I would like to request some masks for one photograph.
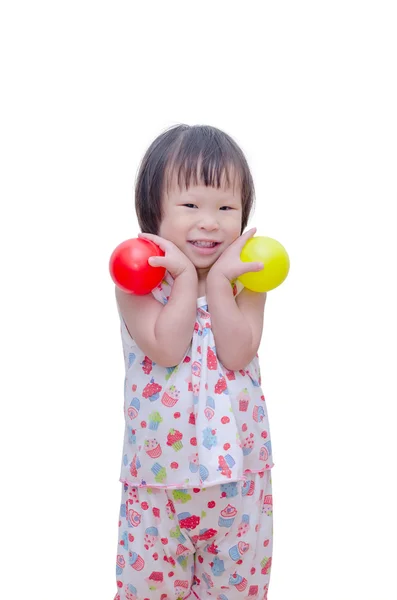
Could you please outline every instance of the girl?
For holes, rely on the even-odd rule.
[[[165,279],[147,296],[135,296],[116,289],[125,362],[125,436],[120,480],[123,484],[119,526],[116,600],[176,600],[213,598],[219,600],[267,600],[272,551],[272,508],[271,469],[273,465],[268,419],[257,354],[261,338],[266,295],[248,291],[235,279],[242,273],[263,269],[263,263],[243,263],[239,257],[245,242],[256,233],[254,228],[243,234],[253,204],[254,188],[250,171],[242,151],[228,135],[213,127],[180,125],[167,130],[151,144],[142,162],[136,183],[136,210],[142,237],[154,241],[166,254],[149,260],[150,265],[166,267]]]

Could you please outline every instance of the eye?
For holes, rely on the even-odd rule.
[[[183,206],[190,208],[194,208],[197,206],[193,204],[184,204]]]
[[[219,210],[233,210],[233,208],[229,206],[224,206]]]

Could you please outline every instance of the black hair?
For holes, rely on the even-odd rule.
[[[197,125],[193,126],[181,124],[167,129],[152,142],[142,160],[137,177],[135,188],[135,205],[138,221],[141,231],[157,235],[162,217],[162,199],[166,186],[169,186],[172,174],[176,174],[179,187],[183,184],[188,188],[191,183],[219,188],[224,181],[228,186],[238,184],[241,190],[242,208],[242,217],[241,234],[246,227],[253,206],[255,193],[252,176],[246,159],[241,149],[229,135],[214,127]]]

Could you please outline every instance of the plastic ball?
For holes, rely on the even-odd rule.
[[[265,265],[261,271],[245,273],[238,278],[244,286],[252,291],[259,292],[267,292],[279,286],[286,278],[288,274],[290,265],[289,257],[284,247],[276,240],[268,237],[258,236],[248,240],[242,250],[240,257],[243,262],[261,262]]]
[[[109,268],[111,276],[114,282],[119,288],[128,293],[132,293],[136,295],[144,295],[150,293],[162,280],[165,274],[165,268],[161,267],[153,267],[148,262],[149,258],[155,256],[164,256],[164,252],[152,241],[144,238],[134,238],[122,242],[112,253],[109,263]]]

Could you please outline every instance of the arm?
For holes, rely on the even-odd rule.
[[[175,366],[181,361],[190,343],[192,337],[196,315],[197,285],[197,280],[187,274],[177,278],[174,282],[171,295],[167,304],[163,306],[150,294],[143,296],[134,296],[116,288],[116,297],[124,320],[131,336],[150,359],[163,367]]]
[[[195,268],[187,258],[174,244],[157,236],[149,234],[140,234],[140,237],[145,237],[152,240],[160,246],[165,252],[165,257],[153,257],[149,259],[149,263],[154,266],[164,266],[174,278],[172,290],[169,300],[164,306],[150,294],[143,296],[128,294],[116,288],[116,295],[120,310],[130,335],[149,358],[158,364],[165,367],[175,366],[180,363],[191,341],[196,317],[197,287],[197,274]]]
[[[245,368],[256,355],[260,344],[263,327],[263,318],[266,299],[266,294],[252,292],[247,289],[243,289],[235,300],[230,282],[227,278],[216,272],[210,273],[207,278],[207,297],[218,358],[225,368],[236,371]]]

